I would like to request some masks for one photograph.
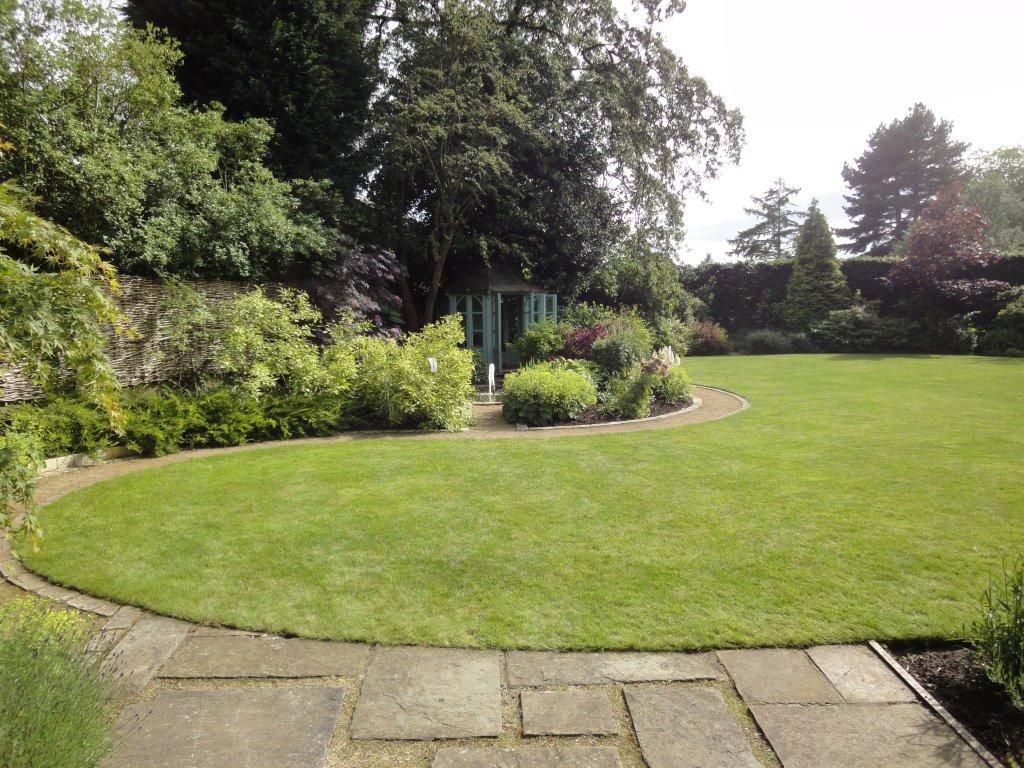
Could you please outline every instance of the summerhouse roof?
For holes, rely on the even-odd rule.
[[[461,274],[446,287],[446,294],[468,294],[491,293],[516,294],[536,292],[543,292],[542,288],[525,280],[519,272],[503,265],[484,266],[476,271]]]

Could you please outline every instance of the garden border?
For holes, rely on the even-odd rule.
[[[637,419],[581,424],[567,424],[539,427],[533,427],[523,424],[515,424],[518,431],[545,431],[552,430],[585,429],[651,422],[674,417],[697,410],[702,407],[703,403],[701,399],[695,397],[689,406],[671,412]],[[724,389],[698,384],[701,388],[726,394],[735,397],[740,403],[740,407],[735,411],[719,418],[733,415],[749,408],[750,404],[747,399],[737,393]]]
[[[1004,764],[988,750],[933,696],[878,642],[874,640],[869,640],[868,645],[876,654],[915,694],[920,699],[963,740],[992,768],[1006,768]]]

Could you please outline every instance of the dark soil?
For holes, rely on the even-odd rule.
[[[990,680],[970,649],[963,646],[943,646],[890,648],[895,657],[931,694],[991,752],[1007,766],[1024,766],[1024,711],[1015,708],[1002,688]]]
[[[586,408],[577,419],[568,421],[558,422],[557,425],[572,425],[595,424],[624,421],[623,419],[603,414],[599,409],[598,405]],[[660,400],[655,400],[652,404],[649,417],[674,413],[687,407],[692,403],[670,404]]]

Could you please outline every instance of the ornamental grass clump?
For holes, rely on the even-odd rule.
[[[1020,558],[1012,567],[1004,567],[1001,580],[993,578],[983,596],[983,616],[973,625],[972,642],[990,678],[1005,688],[1016,707],[1024,710],[1024,558]]]
[[[74,612],[49,608],[33,598],[22,598],[0,606],[0,766],[7,768],[93,768],[111,747],[110,727],[113,715],[110,684],[101,673],[98,659],[85,654],[90,635],[88,622]]]

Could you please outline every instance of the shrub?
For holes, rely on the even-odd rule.
[[[593,381],[582,371],[560,363],[540,363],[522,368],[505,376],[503,391],[503,417],[511,423],[523,423],[533,426],[546,426],[561,421],[568,421],[579,417],[584,410],[597,403],[597,392]]]
[[[324,436],[336,433],[345,426],[346,416],[345,409],[346,401],[339,397],[320,394],[309,394],[285,392],[266,395],[261,401],[263,416],[262,422],[255,436],[261,439],[282,440],[304,437]]]
[[[73,612],[46,608],[41,602],[28,598],[22,598],[0,606],[0,764],[6,768],[93,768],[110,748],[110,685],[100,671],[98,658],[88,656],[85,652],[90,633],[88,622]]]
[[[109,418],[94,406],[81,400],[64,397],[58,397],[48,401],[7,406],[0,411],[0,426],[22,433],[34,435],[40,442],[47,458],[82,452],[94,453],[113,444],[114,440]]]
[[[691,402],[693,389],[691,380],[683,367],[679,365],[670,365],[662,377],[655,390],[655,394],[667,403],[672,404],[679,404]]]
[[[616,315],[605,324],[607,334],[594,342],[591,359],[609,376],[622,373],[634,365],[650,357],[654,344],[654,336],[646,322],[636,312],[628,311]]]
[[[733,345],[726,330],[719,325],[711,322],[704,321],[692,324],[692,334],[687,355],[694,356],[726,355],[732,353]]]
[[[125,422],[124,439],[127,447],[146,456],[158,456],[178,451],[184,441],[185,433],[198,422],[198,410],[194,401],[169,389],[155,390],[137,390],[126,393],[124,399]]]
[[[459,316],[450,316],[407,337],[401,345],[394,339],[363,337],[353,342],[356,368],[352,389],[352,412],[362,419],[397,426],[454,430],[465,427],[470,421],[468,402],[473,393],[472,379],[474,367],[473,351],[460,348],[464,334]],[[431,356],[438,361],[437,373],[431,373],[429,362]]]
[[[560,311],[560,319],[569,326],[588,326],[605,325],[615,318],[616,312],[612,309],[603,305],[583,302],[572,305]]]
[[[519,355],[519,359],[524,363],[543,361],[558,355],[563,345],[563,336],[561,328],[550,320],[544,320],[531,325],[523,331],[519,339],[512,346]]]
[[[7,532],[24,532],[33,540],[41,533],[36,525],[35,510],[36,475],[43,464],[45,456],[41,442],[33,433],[22,433],[9,429],[0,433],[0,538]],[[11,525],[16,516],[21,520],[17,525]]]
[[[600,324],[579,326],[571,328],[565,332],[561,353],[564,358],[589,360],[593,358],[593,349],[596,342],[609,334],[607,326]]]
[[[688,350],[692,334],[692,326],[673,316],[658,317],[654,324],[654,345],[661,348],[670,347],[678,356],[684,356]]]
[[[1013,566],[1004,569],[1001,580],[992,580],[983,597],[982,616],[973,626],[973,643],[991,679],[1004,686],[1017,707],[1024,710],[1024,558]]]
[[[214,335],[217,348],[215,359],[218,366],[230,375],[239,388],[254,397],[279,386],[295,392],[312,392],[327,384],[320,362],[319,350],[312,341],[313,327],[322,320],[319,311],[312,307],[305,293],[284,289],[272,300],[261,288],[222,303],[215,311],[215,323],[219,329]]]
[[[769,329],[750,331],[742,340],[741,347],[744,351],[750,354],[786,354],[813,351],[814,346],[807,334],[795,333]]]
[[[850,309],[831,312],[825,320],[812,327],[809,337],[823,350],[829,352],[857,352],[861,353],[884,352],[905,352],[920,351],[921,347],[915,340],[916,330],[908,321],[893,317],[881,317],[871,306],[858,306]]]
[[[979,350],[980,354],[1019,357],[1024,356],[1024,294],[1021,294],[998,313],[991,327],[981,340]]]
[[[601,407],[602,412],[615,418],[628,419],[646,418],[650,414],[655,388],[661,383],[664,372],[659,361],[659,367],[635,365],[627,372],[612,377],[608,380],[604,402]]]
[[[201,393],[195,400],[195,418],[183,436],[184,443],[192,447],[218,447],[244,444],[267,425],[259,402],[246,391],[224,386]]]

